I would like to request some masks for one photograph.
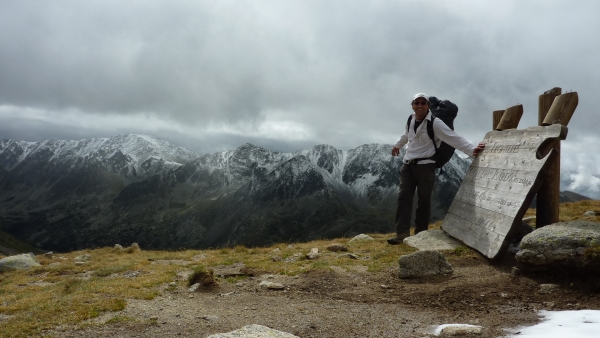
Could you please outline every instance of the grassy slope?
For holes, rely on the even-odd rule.
[[[251,269],[268,273],[294,275],[317,269],[327,269],[331,266],[341,266],[362,265],[374,272],[395,266],[399,256],[415,251],[406,245],[390,246],[386,244],[387,235],[375,234],[372,241],[353,243],[348,244],[350,251],[360,256],[361,260],[352,260],[324,250],[330,243],[346,243],[347,239],[320,241],[296,244],[292,248],[286,243],[263,248],[238,247],[226,249],[205,250],[159,251],[132,250],[118,251],[108,248],[80,251],[57,255],[52,258],[36,256],[43,266],[27,270],[0,273],[0,337],[16,337],[43,334],[44,329],[49,329],[64,324],[76,324],[88,319],[96,317],[107,311],[119,311],[125,307],[128,299],[152,299],[164,291],[166,285],[176,279],[177,272],[182,271],[182,266],[175,264],[155,264],[157,260],[184,260],[193,262],[187,269],[201,269],[241,262]],[[590,210],[600,211],[600,200],[561,204],[560,208],[561,222],[579,219],[600,222],[600,216],[583,217],[584,212]],[[299,252],[306,254],[314,247],[319,248],[323,255],[317,260],[307,260],[303,256],[296,261],[284,264],[271,258],[276,255],[284,259]],[[461,248],[445,254],[452,259],[462,259],[476,254],[468,249]],[[76,264],[74,257],[87,253],[93,258],[85,264]],[[134,279],[126,276],[133,272],[139,273]],[[439,228],[441,222],[436,222],[430,228]],[[236,282],[236,278],[230,278],[222,282]],[[530,210],[527,215],[535,215],[535,210]],[[129,317],[121,320],[134,320]]]

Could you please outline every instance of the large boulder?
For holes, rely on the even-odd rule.
[[[443,274],[449,274],[453,272],[451,266],[440,252],[433,250],[423,250],[407,255],[401,256],[399,259],[399,274],[400,278],[415,278]]]
[[[403,243],[415,248],[419,250],[451,250],[455,249],[460,246],[464,246],[461,242],[451,237],[441,230],[429,230],[427,231],[423,231],[413,236],[408,237],[404,239]]]
[[[543,267],[559,266],[586,267],[596,267],[600,266],[600,223],[583,221],[573,221],[556,223],[543,227],[532,232],[524,237],[520,244],[520,250],[515,256],[517,260],[521,265]]]
[[[40,266],[34,255],[31,253],[26,253],[28,254],[23,254],[6,257],[0,260],[0,272],[15,270],[20,270],[32,267]]]

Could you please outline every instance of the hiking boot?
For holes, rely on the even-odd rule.
[[[396,237],[388,239],[387,242],[391,245],[395,245],[402,244],[404,239],[410,236],[410,234],[398,234]]]

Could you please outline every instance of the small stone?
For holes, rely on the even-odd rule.
[[[343,244],[337,243],[333,243],[327,247],[327,250],[334,252],[338,252],[342,251],[344,252],[348,251],[348,248]]]
[[[74,258],[74,261],[87,261],[91,259],[91,255],[87,254],[83,254],[85,255],[81,255]]]
[[[44,256],[47,258],[53,258],[54,256],[53,252],[52,251],[48,251],[50,252],[44,253]]]
[[[461,324],[451,324],[453,325],[449,325],[442,329],[442,333],[445,335],[453,336],[462,335],[477,334],[477,335],[481,334],[483,328],[481,326]]]
[[[359,256],[355,254],[351,253],[348,253],[340,255],[340,257],[347,257],[351,259],[355,259],[355,260],[359,259]]]
[[[348,243],[351,243],[357,241],[372,241],[375,239],[370,236],[363,234],[359,234],[351,239]]]
[[[311,260],[316,259],[320,257],[320,254],[319,253],[311,252],[313,251],[309,252],[306,256],[306,258]]]
[[[587,216],[596,216],[600,214],[600,213],[599,213],[595,211],[587,211],[582,215]]]
[[[150,319],[152,321],[157,321],[158,320],[158,316],[151,316]]]
[[[123,251],[124,247],[119,244],[115,244],[115,246],[113,248],[114,251]]]
[[[539,292],[541,294],[549,294],[554,292],[559,289],[559,286],[555,284],[540,284],[538,293]]]
[[[196,283],[189,287],[188,292],[196,292],[199,288],[201,285],[200,283]],[[171,284],[173,284],[174,283],[169,284],[172,286],[175,286]]]
[[[509,295],[506,293],[502,293],[500,294],[501,298],[509,298]]]
[[[131,252],[136,252],[141,251],[141,249],[137,242],[136,244],[135,242],[131,244],[127,250],[128,252],[133,253]]]
[[[266,281],[262,281],[259,285],[261,287],[265,287],[268,289],[277,290],[281,290],[285,288],[281,283],[278,283]]]

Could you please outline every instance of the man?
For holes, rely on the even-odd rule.
[[[435,154],[435,148],[432,141],[427,133],[427,123],[432,123],[432,115],[429,109],[429,97],[423,93],[417,93],[411,103],[414,114],[408,127],[405,132],[395,144],[392,150],[392,156],[397,156],[404,145],[408,144],[400,174],[400,189],[396,214],[396,237],[388,239],[388,243],[394,245],[402,243],[405,238],[410,236],[410,224],[412,213],[413,197],[416,189],[418,199],[416,213],[416,225],[415,234],[428,229],[431,210],[431,199],[435,177],[435,161],[429,158]],[[443,141],[468,155],[476,156],[485,148],[485,143],[482,142],[475,146],[449,128],[441,119],[437,118],[433,120],[433,129],[437,146]]]

